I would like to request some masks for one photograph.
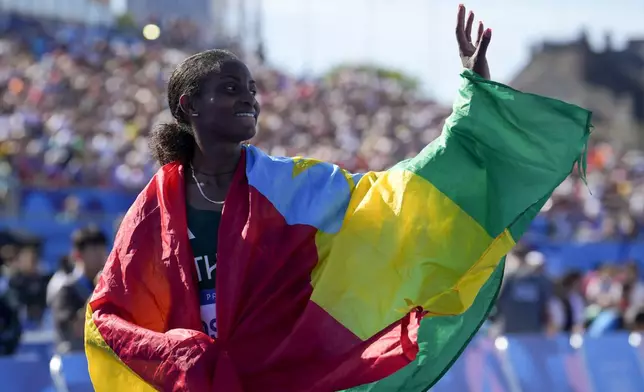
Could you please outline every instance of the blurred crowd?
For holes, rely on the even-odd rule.
[[[6,29],[0,37],[0,200],[6,200],[19,185],[26,187],[52,187],[81,186],[138,191],[158,168],[150,159],[146,137],[156,123],[172,120],[166,105],[165,84],[174,66],[193,51],[182,44],[194,31],[182,25],[177,35],[152,43],[113,32],[88,32],[82,27],[46,29],[31,21],[27,30]],[[302,155],[333,162],[353,171],[382,170],[412,155],[439,135],[442,123],[451,109],[424,97],[403,78],[371,68],[343,68],[320,78],[298,78],[264,63],[260,54],[246,58],[258,84],[262,113],[255,143],[274,155]],[[544,275],[544,256],[534,251],[515,254],[508,262],[510,270],[492,323],[499,330],[509,332],[536,332],[581,331],[600,327],[642,329],[644,325],[644,289],[636,263],[620,268],[605,264],[588,274],[572,272],[555,282]],[[640,151],[614,151],[609,142],[589,145],[586,183],[576,172],[556,190],[527,236],[533,243],[545,240],[591,242],[609,240],[632,241],[641,236],[644,219],[644,153]],[[72,239],[73,247],[53,276],[41,270],[39,247],[28,244],[5,260],[0,277],[0,294],[0,326],[5,338],[25,327],[52,325],[57,331],[59,350],[72,350],[82,347],[82,311],[107,247],[104,234],[89,228],[77,232]],[[68,221],[82,213],[71,198],[59,215]]]
[[[79,186],[141,188],[157,168],[149,157],[146,137],[156,122],[170,121],[165,92],[167,78],[176,64],[191,53],[155,43],[134,42],[127,44],[117,39],[59,43],[49,52],[37,57],[19,34],[0,42],[0,93],[2,112],[0,116],[0,154],[18,180],[24,184],[51,186]],[[440,123],[448,112],[444,107],[424,99],[395,80],[382,78],[373,72],[351,70],[341,71],[332,77],[319,80],[302,80],[258,62],[252,62],[251,66],[261,94],[262,111],[257,138],[253,142],[276,154],[299,154],[341,163],[352,170],[383,169],[415,152],[438,135]]]
[[[551,335],[562,333],[587,333],[594,337],[617,330],[626,330],[644,332],[644,286],[639,265],[633,261],[620,265],[605,263],[587,272],[571,271],[553,280],[546,272],[546,258],[538,251],[522,251],[520,247],[507,257],[506,274],[501,292],[491,319],[492,327],[490,331],[494,334],[509,333],[543,333]]]
[[[114,32],[100,34],[74,30],[63,35],[60,27],[51,32],[31,28],[29,35],[11,28],[0,40],[0,197],[16,184],[55,187],[75,185],[140,190],[157,168],[150,159],[146,137],[157,122],[172,121],[166,105],[165,84],[174,66],[191,52],[180,44],[187,35],[195,32],[183,27],[162,42],[145,42],[140,39],[127,39]],[[260,56],[249,56],[248,61],[258,83],[262,108],[258,136],[252,142],[276,155],[303,155],[337,163],[352,171],[380,170],[414,154],[438,135],[449,108],[426,98],[402,79],[368,68],[344,68],[322,78],[297,78],[257,60]],[[588,153],[588,187],[575,175],[565,181],[545,207],[540,234],[555,240],[593,241],[637,237],[644,218],[644,155],[643,151],[615,152],[608,143],[591,144]]]
[[[52,329],[55,333],[54,343],[56,352],[83,351],[83,340],[85,309],[107,257],[108,237],[99,229],[91,225],[79,229],[74,232],[71,239],[72,246],[68,254],[61,258],[57,268],[52,274],[43,271],[40,256],[40,246],[37,242],[25,243],[0,267],[0,351],[0,356],[13,353],[18,347],[23,331],[47,331]]]
[[[567,178],[555,191],[553,195],[542,210],[543,233],[548,239],[557,241],[598,242],[604,240],[630,241],[641,237],[644,220],[644,151],[634,150],[619,154],[607,143],[593,143],[588,150],[588,165],[586,183],[576,175]]]

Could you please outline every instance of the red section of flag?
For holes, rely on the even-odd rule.
[[[201,324],[192,255],[187,238],[185,205],[180,206],[184,186],[178,165],[171,165],[163,168],[141,193],[122,221],[114,246],[90,303],[95,324],[106,342],[125,364],[156,388],[164,390],[207,390],[210,386],[212,362],[216,360],[216,348],[211,338],[201,332]]]

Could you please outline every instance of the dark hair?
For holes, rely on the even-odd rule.
[[[73,246],[76,250],[81,251],[85,249],[90,246],[97,245],[107,245],[107,238],[103,232],[98,228],[94,226],[89,226],[76,230],[72,235],[72,240]]]
[[[566,289],[569,289],[573,287],[575,283],[579,282],[583,277],[582,273],[578,271],[570,271],[563,276],[560,281],[561,285]]]
[[[640,309],[636,314],[633,322],[634,324],[639,326],[644,325],[644,309]]]
[[[574,287],[575,283],[580,282],[583,276],[580,272],[576,271],[572,271],[567,273],[557,280],[554,288],[554,292],[555,296],[561,299],[565,298],[570,292]]]
[[[65,255],[63,255],[59,260],[58,265],[58,269],[59,271],[63,271],[65,273],[70,273],[74,270],[74,266],[72,261],[69,256]]]
[[[627,271],[633,272],[637,274],[639,274],[639,265],[634,261],[630,261],[624,265],[624,270]]]
[[[169,80],[167,90],[169,109],[176,122],[161,124],[154,129],[150,137],[150,148],[154,159],[162,165],[175,161],[179,161],[185,164],[192,159],[195,143],[193,132],[190,125],[190,121],[181,108],[179,102],[181,96],[185,94],[191,96],[197,94],[203,79],[213,72],[219,72],[221,64],[226,61],[238,59],[236,55],[229,51],[220,49],[214,49],[195,54],[187,58],[175,68]]]

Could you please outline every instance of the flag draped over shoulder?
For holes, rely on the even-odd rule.
[[[201,331],[194,261],[188,241],[182,167],[178,162],[164,166],[140,195],[124,219],[113,250],[87,310],[86,347],[92,380],[96,390],[287,391],[336,391],[355,387],[356,391],[425,391],[450,367],[486,317],[501,285],[504,258],[550,195],[583,157],[590,127],[590,112],[556,100],[518,92],[465,71],[459,98],[441,136],[417,156],[381,173],[351,174],[331,164],[305,159],[272,157],[251,146],[245,147],[242,161],[229,190],[220,225],[216,283],[219,338],[215,341]]]

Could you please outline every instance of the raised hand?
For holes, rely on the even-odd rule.
[[[483,23],[479,21],[476,43],[472,44],[472,29],[474,18],[474,14],[471,10],[467,17],[467,22],[465,19],[466,11],[465,7],[461,4],[458,9],[458,13],[456,27],[456,36],[459,48],[459,53],[463,67],[472,70],[481,76],[486,79],[490,79],[490,71],[486,57],[486,53],[491,39],[492,33],[491,29],[485,29]]]

